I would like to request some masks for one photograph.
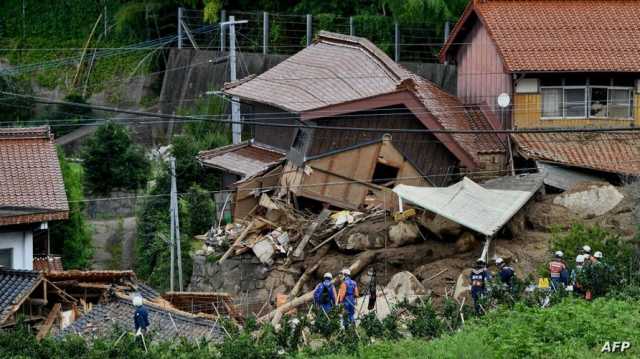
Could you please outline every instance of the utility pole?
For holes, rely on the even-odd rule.
[[[177,257],[178,271],[178,286],[180,291],[183,291],[182,265],[181,256],[181,245],[179,223],[179,207],[177,199],[177,190],[175,170],[175,157],[170,157],[171,181],[170,205],[171,223],[171,278],[170,283],[171,291],[174,290],[175,266],[174,257]]]
[[[306,17],[306,45],[307,47],[311,45],[312,37],[312,16],[311,14],[307,14]]]
[[[178,9],[178,20],[177,24],[178,36],[178,49],[182,49],[183,45],[182,25],[183,9],[184,8],[180,7]]]
[[[170,208],[170,289],[173,293],[174,290],[175,266],[175,219],[174,217],[173,186],[175,175],[175,160],[172,156],[170,159],[171,175],[172,179],[171,180]]]
[[[235,25],[248,23],[248,20],[243,20],[235,21],[235,16],[229,16],[229,21],[220,23],[222,29],[229,27],[229,42],[230,82],[233,82],[237,80],[236,67],[236,42]],[[237,144],[241,142],[241,136],[242,128],[240,116],[240,105],[238,97],[234,96],[232,99],[231,109],[232,119],[232,143]]]
[[[267,55],[268,51],[269,41],[269,13],[267,12],[263,12],[263,55]]]

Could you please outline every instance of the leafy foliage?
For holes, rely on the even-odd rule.
[[[54,221],[50,223],[49,232],[53,253],[62,253],[63,264],[65,269],[84,269],[90,266],[94,250],[92,244],[91,232],[88,223],[85,222],[84,208],[83,179],[83,170],[81,165],[69,162],[65,157],[62,150],[58,148],[58,157],[64,181],[65,190],[69,204],[69,218],[65,221]]]
[[[95,134],[86,141],[82,153],[86,174],[85,178],[87,188],[91,193],[99,195],[107,195],[112,191],[117,189],[132,190],[137,190],[143,187],[146,183],[150,168],[150,164],[144,153],[142,148],[134,143],[128,129],[124,126],[115,122],[109,121],[97,129]]]

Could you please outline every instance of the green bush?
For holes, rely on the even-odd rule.
[[[108,195],[114,190],[126,190],[135,191],[145,186],[150,169],[150,163],[141,147],[133,142],[129,130],[124,126],[115,122],[109,121],[97,128],[95,133],[84,144],[81,156],[84,162],[86,187],[90,193],[98,195]]]
[[[413,317],[407,324],[407,328],[413,337],[430,338],[434,338],[439,336],[443,329],[443,324],[435,310],[430,300],[426,300],[424,301],[420,301],[413,305],[404,304]]]

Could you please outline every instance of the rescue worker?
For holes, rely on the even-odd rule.
[[[591,247],[587,245],[584,245],[582,248],[582,253],[584,260],[584,264],[590,264],[592,261],[591,251]]]
[[[600,251],[596,251],[593,256],[593,263],[600,263],[603,257],[603,253]]]
[[[145,333],[149,325],[150,325],[148,317],[148,313],[146,309],[143,305],[143,298],[139,295],[135,295],[133,298],[133,303],[136,308],[134,315],[134,327],[136,331],[136,337]]]
[[[554,258],[550,261],[548,267],[550,274],[550,276],[554,290],[557,290],[567,284],[567,267],[563,259],[563,255],[564,255],[562,251],[556,251],[554,254]]]
[[[512,267],[507,265],[503,259],[499,257],[496,260],[496,265],[499,269],[498,275],[502,283],[506,285],[509,289],[513,289],[513,279],[515,275],[515,271]]]
[[[343,269],[341,273],[343,277],[343,280],[340,286],[338,294],[338,302],[344,305],[346,313],[346,318],[344,319],[344,323],[345,327],[355,322],[356,297],[359,297],[359,292],[357,283],[350,278],[351,273],[349,269]]]
[[[471,288],[471,292],[472,298],[474,302],[474,307],[477,314],[481,314],[481,307],[479,301],[484,295],[486,291],[486,282],[490,280],[490,276],[486,268],[484,260],[481,258],[476,261],[475,267],[471,271],[470,278]]]
[[[329,313],[336,304],[338,299],[335,287],[332,282],[332,274],[328,272],[323,275],[323,281],[316,286],[314,293],[314,301],[316,305],[324,310],[325,313]]]
[[[584,265],[585,259],[583,255],[578,255],[576,258],[576,264],[575,269],[572,270],[571,275],[571,283],[574,289],[574,292],[581,293],[582,291],[580,283],[578,281],[578,276],[580,272],[581,272]]]

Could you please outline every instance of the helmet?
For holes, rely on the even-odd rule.
[[[133,303],[133,305],[137,307],[142,306],[143,302],[143,299],[141,295],[139,294],[135,294],[132,299]]]
[[[564,255],[565,254],[561,251],[556,251],[555,253],[555,257],[560,258],[562,258]]]
[[[484,265],[485,263],[484,259],[483,258],[479,258],[476,260],[476,264],[480,265]]]
[[[586,258],[582,255],[578,255],[576,258],[576,263],[584,263],[585,259]]]
[[[591,247],[587,245],[586,245],[582,247],[582,250],[586,253],[591,253]]]
[[[504,261],[501,257],[497,257],[495,261],[496,265],[499,265],[504,263]]]
[[[323,278],[328,279],[332,279],[332,274],[329,272],[328,272],[324,274]]]
[[[597,251],[594,253],[594,257],[599,259],[603,257],[603,253],[601,251]]]
[[[348,268],[346,268],[342,270],[341,273],[346,276],[350,276],[351,272]]]

